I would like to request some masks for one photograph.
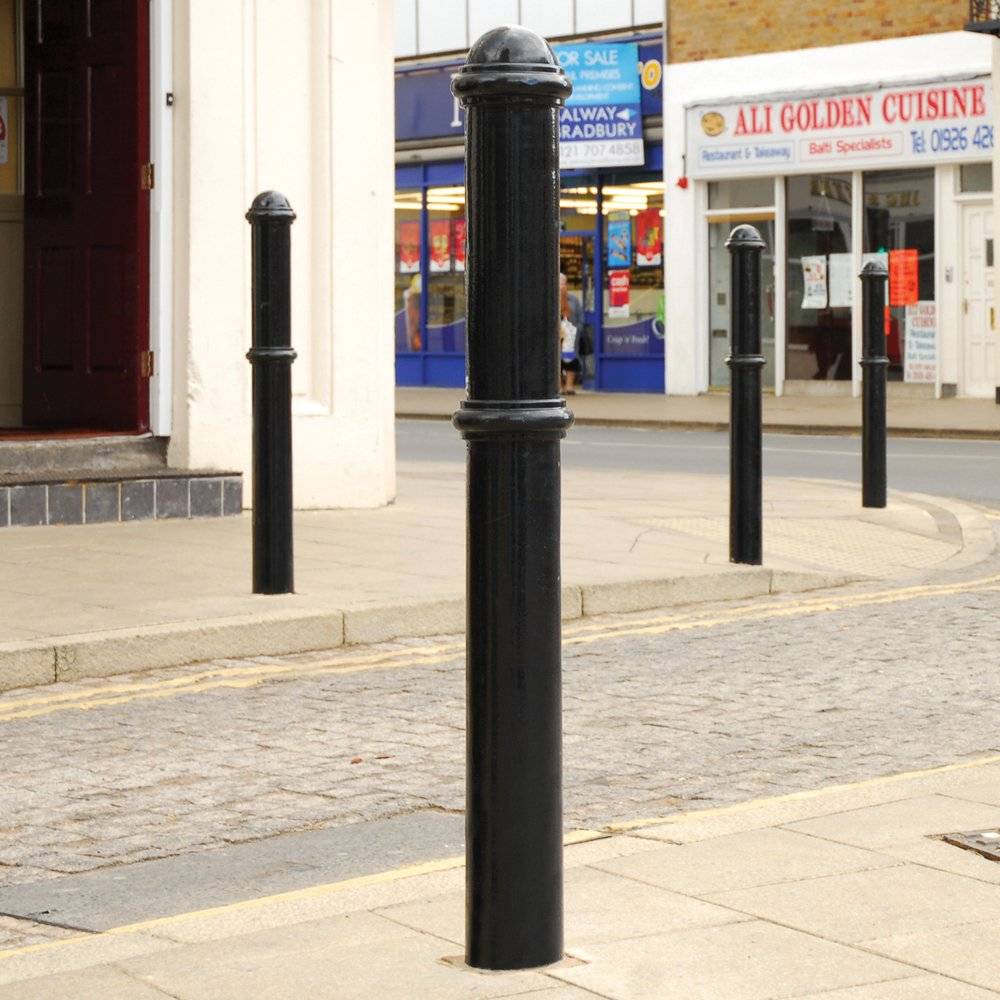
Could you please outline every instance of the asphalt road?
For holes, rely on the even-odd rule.
[[[566,468],[666,470],[725,475],[728,471],[728,435],[723,432],[639,429],[584,426],[572,428],[564,443],[563,460]],[[903,438],[889,441],[888,452],[888,476],[890,489],[954,497],[1000,508],[1000,441]],[[861,443],[860,437],[767,434],[764,446],[764,476],[827,478],[860,483]],[[398,420],[397,425],[397,455],[400,460],[429,461],[462,461],[465,447],[455,429],[446,421]]]

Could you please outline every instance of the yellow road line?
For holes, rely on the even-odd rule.
[[[292,903],[323,898],[338,893],[464,867],[464,856],[453,857],[404,866],[392,870],[321,885],[124,925],[106,931],[0,951],[0,961],[39,952],[54,950],[111,935],[128,935],[191,920],[268,907],[273,904]],[[564,836],[564,846],[571,846],[657,825],[678,824],[752,811],[782,802],[818,799],[865,788],[896,783],[985,766],[1000,764],[1000,754],[957,763],[776,796],[766,797],[732,805],[691,811],[658,818],[649,818],[610,824],[600,830],[572,831]]]
[[[868,779],[747,801],[731,805],[673,814],[661,817],[647,818],[609,824],[603,828],[611,834],[626,832],[661,825],[675,825],[710,818],[739,814],[777,804],[795,801],[804,801],[865,788],[889,784],[1000,763],[1000,755],[993,755],[963,762]]]
[[[33,718],[61,711],[84,710],[213,690],[251,688],[268,681],[371,670],[443,665],[464,652],[464,641],[403,648],[318,661],[219,667],[161,680],[111,684],[0,702],[0,722]],[[903,587],[887,590],[783,600],[771,597],[731,608],[694,613],[689,608],[666,615],[615,622],[600,622],[569,625],[563,633],[566,647],[585,645],[613,638],[642,635],[647,636],[747,622],[817,614],[946,595],[1000,589],[1000,574],[958,583]]]
[[[0,960],[41,951],[47,951],[106,935],[127,935],[190,920],[261,908],[274,904],[293,903],[322,898],[341,892],[383,884],[464,867],[465,859],[463,855],[403,866],[394,869],[344,880],[237,902],[134,923],[91,934],[85,933],[68,938],[0,951]],[[564,846],[568,847],[597,840],[608,839],[610,833],[600,830],[575,830],[566,834],[563,839]]]

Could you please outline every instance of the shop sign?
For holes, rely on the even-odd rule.
[[[607,314],[609,318],[627,318],[630,314],[630,270],[612,270],[608,272],[609,290],[609,303]]]
[[[606,166],[643,165],[645,157],[642,133],[641,89],[638,44],[632,43],[592,43],[561,45],[554,50],[560,64],[573,85],[573,92],[559,113],[561,170]]]
[[[636,254],[636,263],[638,267],[659,266],[662,262],[662,220],[659,208],[649,208],[639,212],[636,218],[637,239]]]
[[[631,267],[631,218],[627,213],[622,217],[610,217],[607,226],[608,245],[607,256],[608,269],[627,268]]]
[[[465,272],[466,224],[466,220],[462,218],[454,220],[453,227],[453,246],[452,251],[454,259],[455,272]]]
[[[889,251],[889,306],[907,306],[917,303],[919,299],[919,255],[917,249],[909,248]]]
[[[904,382],[935,383],[937,375],[937,339],[936,306],[934,301],[918,301],[905,308],[905,331]]]
[[[418,273],[420,268],[420,234],[419,221],[405,221],[399,223],[398,229],[399,237],[399,273]]]
[[[429,269],[431,273],[438,273],[449,272],[451,268],[451,225],[448,219],[431,220],[429,224],[430,254]]]
[[[8,139],[8,101],[7,97],[0,96],[0,165],[4,165],[8,163],[9,152]]]
[[[461,64],[454,62],[444,65],[416,66],[401,68],[395,76],[395,137],[397,142],[432,138],[453,137],[459,141],[464,135],[465,113],[451,91],[451,81]],[[640,79],[639,100],[641,116],[662,116],[662,40],[639,42],[636,74]],[[557,55],[564,46],[557,46],[552,47]]]
[[[827,259],[825,255],[802,256],[801,263],[803,271],[803,297],[801,305],[801,309],[826,309],[828,300],[827,291]]]
[[[687,108],[687,173],[692,177],[806,172],[922,165],[946,161],[989,160],[994,146],[991,85],[987,77],[972,80],[799,98],[785,98]]]

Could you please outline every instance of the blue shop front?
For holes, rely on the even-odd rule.
[[[664,318],[661,38],[640,35],[629,39],[552,46],[574,84],[574,96],[561,114],[561,220],[560,261],[576,326],[574,347],[582,368],[583,387],[605,391],[658,392],[665,391]],[[464,113],[450,93],[450,81],[460,62],[402,65],[396,72],[396,240],[395,307],[396,377],[398,385],[460,387],[465,385],[465,199],[463,149]]]

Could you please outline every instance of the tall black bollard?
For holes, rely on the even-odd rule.
[[[297,354],[291,346],[290,293],[290,227],[296,216],[286,198],[276,191],[259,193],[246,216],[252,227],[252,300],[253,346],[246,355],[252,366],[253,450],[253,592],[260,594],[293,593],[291,365]]]
[[[862,490],[864,507],[882,508],[886,506],[887,477],[886,446],[886,385],[888,361],[886,354],[885,325],[885,286],[888,276],[885,264],[880,261],[868,261],[861,271],[863,305],[863,337],[861,366],[863,370]]]
[[[726,361],[731,371],[730,457],[730,562],[760,566],[762,560],[762,421],[761,376],[765,360],[762,354],[760,321],[761,301],[760,255],[766,246],[757,229],[749,225],[739,225],[732,232],[725,245],[731,254],[731,352]]]
[[[468,444],[467,527],[467,672],[466,955],[469,965],[489,969],[529,968],[558,961],[563,953],[561,755],[560,514],[560,441],[574,419],[559,396],[559,181],[558,108],[572,89],[545,40],[525,28],[505,27],[488,32],[477,41],[452,86],[467,111],[467,399],[453,419]]]

